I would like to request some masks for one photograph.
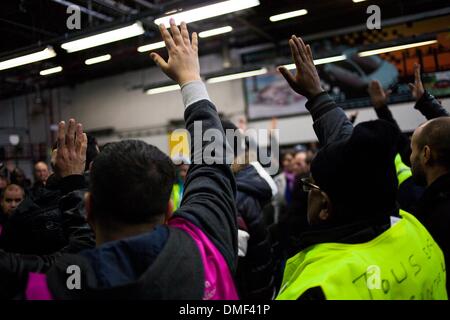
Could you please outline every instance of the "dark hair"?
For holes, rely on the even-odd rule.
[[[156,147],[141,141],[130,140],[108,144],[97,157],[93,163],[90,175],[90,190],[92,194],[92,208],[96,217],[104,223],[108,222],[130,224],[152,223],[167,212],[169,200],[175,178],[175,168],[170,158]]]
[[[443,166],[448,169],[450,169],[450,117],[441,117],[432,120],[425,125],[422,130],[418,137],[417,142],[419,149],[423,149],[427,145],[429,146],[432,152],[432,159],[433,163]]]

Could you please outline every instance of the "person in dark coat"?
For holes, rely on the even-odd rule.
[[[412,149],[411,160],[413,177],[419,185],[426,185],[425,191],[416,208],[415,214],[430,232],[433,237],[443,251],[446,261],[446,266],[450,266],[450,117],[440,117],[429,121],[419,127],[414,132],[411,145]],[[447,289],[448,291],[450,282],[447,278]]]
[[[236,280],[239,291],[239,295],[241,299],[265,300],[273,298],[275,294],[274,277],[274,265],[272,248],[267,227],[264,220],[263,208],[270,203],[273,197],[277,192],[277,187],[274,181],[257,160],[256,150],[250,150],[245,132],[240,131],[231,121],[222,120],[222,126],[227,135],[227,141],[233,151],[231,155],[235,158],[231,167],[235,176],[237,189],[236,198],[236,204],[238,224],[238,234],[239,256],[236,274]]]

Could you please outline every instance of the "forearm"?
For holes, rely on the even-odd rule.
[[[332,98],[326,93],[324,92],[313,98],[306,104],[306,108],[309,110],[314,121],[314,129],[321,145],[324,146],[330,143],[346,139],[351,136],[353,130],[353,126],[342,109],[338,107]]]
[[[208,97],[203,83],[195,81],[182,87],[183,100],[186,106],[185,117],[186,127],[191,137],[191,165],[186,179],[184,195],[180,209],[175,213],[175,217],[180,217],[190,220],[205,232],[222,253],[232,269],[237,258],[237,232],[236,213],[234,198],[236,190],[234,177],[229,166],[226,161],[226,150],[227,146],[224,132],[216,109]],[[213,142],[205,138],[209,129],[214,137]]]
[[[427,91],[425,91],[425,92],[422,96],[417,102],[414,108],[418,110],[429,120],[439,117],[446,116],[450,116],[450,115],[446,109],[438,102],[436,98]]]
[[[394,118],[391,111],[390,110],[387,105],[384,105],[384,106],[376,108],[375,109],[378,119],[384,120],[389,122],[393,124],[397,127],[399,127],[397,122]]]

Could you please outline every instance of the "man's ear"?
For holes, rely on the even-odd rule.
[[[322,191],[321,193],[322,197],[322,204],[321,209],[319,213],[319,219],[322,221],[329,221],[332,216],[331,202],[330,199],[326,193]]]
[[[427,145],[425,145],[423,149],[423,159],[425,164],[429,164],[431,160],[431,150],[429,146]]]
[[[165,217],[164,224],[167,224],[171,217],[172,217],[174,209],[174,205],[172,200],[170,199],[167,207],[167,211]]]
[[[86,192],[84,196],[84,201],[86,213],[86,217],[87,221],[93,230],[94,230],[95,223],[94,222],[94,215],[92,209],[92,195],[90,192]]]

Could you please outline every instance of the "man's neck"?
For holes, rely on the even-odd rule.
[[[156,224],[143,224],[127,226],[123,226],[118,230],[112,231],[108,230],[104,230],[101,228],[97,228],[96,237],[96,247],[100,246],[105,243],[119,240],[135,236],[149,232],[153,230],[156,226]]]
[[[428,187],[433,183],[440,177],[449,173],[449,170],[442,167],[434,167],[427,172],[426,181],[427,179],[427,185]]]

